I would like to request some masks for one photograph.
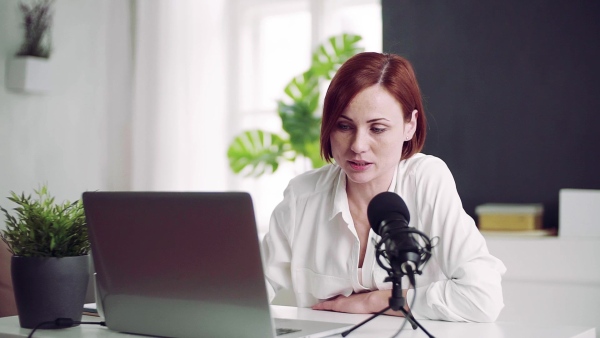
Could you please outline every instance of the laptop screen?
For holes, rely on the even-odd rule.
[[[225,337],[254,335],[264,337],[272,336],[273,332],[252,202],[249,194],[240,192],[84,192],[83,199],[96,274],[97,295],[108,327],[118,331],[165,336],[198,336]]]

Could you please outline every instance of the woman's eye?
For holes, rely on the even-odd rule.
[[[351,128],[351,126],[347,124],[341,123],[339,124],[338,125],[338,129],[343,131],[350,130]]]
[[[376,134],[379,134],[385,131],[386,129],[387,128],[377,127],[372,127],[371,130],[373,132]]]

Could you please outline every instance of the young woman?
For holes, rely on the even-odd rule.
[[[420,153],[425,141],[426,121],[420,91],[410,62],[394,54],[360,53],[344,63],[332,80],[325,98],[321,136],[321,154],[331,164],[302,174],[291,180],[284,193],[284,198],[272,214],[269,231],[263,241],[267,279],[272,296],[284,288],[293,292],[297,306],[351,313],[375,313],[388,306],[392,285],[383,281],[388,275],[376,262],[374,244],[380,237],[372,231],[367,218],[367,206],[374,196],[385,191],[397,193],[405,202],[410,212],[409,226],[439,240],[422,274],[416,277],[416,289],[410,289],[407,279],[401,285],[414,317],[455,321],[491,322],[495,320],[503,306],[501,278],[506,269],[501,261],[489,254],[485,241],[471,217],[464,211],[451,173],[445,163],[438,158]]]

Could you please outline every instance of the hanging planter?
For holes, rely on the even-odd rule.
[[[19,56],[7,60],[7,87],[15,91],[30,93],[42,93],[50,91],[50,64],[48,59],[30,56]]]
[[[19,7],[23,17],[23,24],[25,36],[22,44],[15,57],[7,60],[6,83],[8,88],[19,92],[36,93],[41,93],[49,91],[51,87],[50,66],[49,59],[51,52],[51,36],[52,12],[51,7],[54,0],[40,0],[30,6],[21,2]]]

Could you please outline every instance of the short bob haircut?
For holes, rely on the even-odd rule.
[[[336,125],[338,119],[352,100],[360,91],[377,84],[382,86],[400,103],[405,121],[410,121],[413,110],[418,110],[416,131],[412,139],[404,142],[401,159],[406,159],[421,151],[425,143],[426,131],[426,119],[419,87],[411,64],[405,59],[397,55],[371,52],[364,52],[353,56],[342,65],[333,78],[327,91],[324,102],[320,139],[321,143],[321,155],[323,159],[330,163],[332,162],[332,154],[330,136]]]

